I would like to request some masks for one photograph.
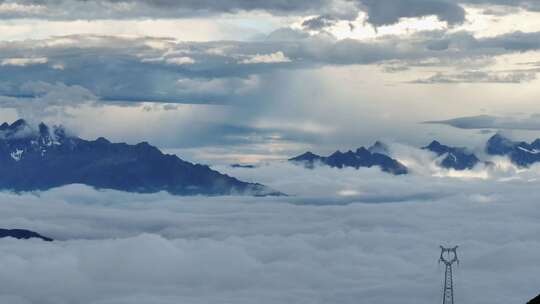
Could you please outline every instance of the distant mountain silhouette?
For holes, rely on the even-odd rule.
[[[313,168],[317,164],[325,165],[336,168],[352,167],[357,169],[361,167],[365,167],[369,168],[375,166],[379,167],[382,171],[394,174],[395,175],[408,174],[408,169],[403,164],[383,153],[387,151],[386,146],[379,142],[374,144],[374,145],[367,149],[363,147],[359,148],[354,152],[350,151],[344,153],[340,151],[335,152],[329,156],[320,156],[311,152],[307,152],[301,155],[289,159],[290,162],[299,163],[308,168]]]
[[[491,137],[486,144],[486,152],[491,155],[497,155],[508,156],[513,163],[519,166],[527,167],[536,162],[540,162],[540,139],[537,139],[531,143],[523,142],[516,142],[509,139],[498,133]]]
[[[324,164],[324,157],[315,154],[310,151],[309,151],[297,156],[289,159],[289,161],[297,163],[302,163],[305,167],[310,168],[314,168],[314,165],[319,162],[319,163]]]
[[[26,239],[37,238],[46,241],[53,241],[53,239],[46,237],[43,236],[35,232],[27,230],[19,229],[0,229],[0,238],[13,237],[11,238],[22,239]]]
[[[92,141],[82,139],[72,135],[61,127],[49,127],[42,123],[36,129],[23,120],[19,120],[10,125],[6,123],[0,125],[0,166],[2,170],[0,177],[0,189],[19,191],[45,190],[63,185],[79,183],[99,188],[110,189],[132,192],[149,193],[165,191],[175,195],[224,195],[243,194],[260,196],[267,195],[281,195],[281,193],[260,184],[244,182],[213,170],[204,165],[194,164],[183,160],[174,155],[163,154],[159,149],[145,142],[134,145],[122,143],[112,143],[102,137]]]
[[[445,168],[452,168],[457,170],[461,170],[472,169],[475,165],[479,163],[480,161],[475,154],[469,152],[464,148],[450,147],[442,144],[437,141],[432,141],[428,146],[421,148],[423,149],[431,151],[435,153],[439,156],[445,156],[440,163],[441,166]]]

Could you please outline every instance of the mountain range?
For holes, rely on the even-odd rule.
[[[3,123],[0,127],[0,166],[2,170],[0,177],[0,189],[19,192],[49,189],[70,184],[84,184],[100,189],[112,189],[129,192],[150,193],[165,191],[175,195],[249,195],[260,196],[284,194],[261,184],[245,182],[214,170],[207,166],[184,161],[175,155],[164,154],[157,148],[145,142],[133,145],[122,143],[113,143],[102,137],[95,140],[85,140],[73,135],[61,126],[50,127],[43,123],[34,128],[24,120],[20,119],[11,124]],[[313,168],[318,164],[339,168],[379,167],[382,171],[397,175],[408,174],[409,170],[403,163],[391,157],[386,145],[378,141],[368,148],[363,147],[345,152],[337,151],[328,156],[322,156],[309,152],[289,159],[291,163],[301,164],[308,168]],[[508,156],[513,163],[523,168],[540,161],[540,138],[530,143],[513,141],[499,134],[495,134],[487,141],[485,150],[488,155]],[[422,149],[431,151],[439,157],[438,163],[441,167],[467,171],[482,162],[476,155],[465,148],[447,146],[437,141],[433,141]],[[235,164],[234,168],[255,168],[252,164],[248,166]]]
[[[428,146],[421,148],[433,152],[438,156],[443,158],[440,161],[439,165],[445,168],[451,168],[457,170],[464,170],[471,169],[479,163],[480,161],[476,155],[472,153],[467,151],[466,148],[461,148],[446,146],[435,140],[428,145]]]
[[[205,165],[195,164],[185,161],[174,155],[163,154],[159,149],[145,142],[134,145],[122,143],[113,143],[102,137],[95,140],[85,140],[73,135],[60,126],[49,127],[42,122],[36,129],[22,119],[11,124],[5,123],[0,126],[0,166],[2,170],[0,177],[0,189],[19,191],[45,190],[69,184],[84,184],[101,189],[112,189],[131,192],[149,193],[165,191],[175,195],[235,195],[246,194],[258,196],[273,195],[283,194],[261,184],[244,182],[211,169]]]
[[[391,157],[385,144],[377,141],[375,144],[368,148],[361,147],[354,152],[350,151],[344,153],[338,150],[329,156],[322,156],[309,152],[303,154],[289,159],[290,162],[301,164],[308,168],[313,168],[318,164],[338,168],[350,167],[354,168],[378,166],[383,171],[397,175],[408,174],[408,168],[397,160]],[[511,161],[516,165],[522,167],[528,167],[536,162],[540,162],[540,138],[532,142],[532,143],[513,141],[498,133],[488,140],[485,147],[486,154],[493,155],[508,156]],[[458,170],[469,170],[481,163],[488,165],[493,164],[488,161],[481,161],[474,153],[463,147],[450,147],[435,140],[421,149],[430,151],[436,154],[439,158],[436,163],[443,168]]]
[[[337,151],[328,156],[320,156],[311,152],[307,152],[301,155],[289,159],[290,162],[299,163],[308,168],[314,168],[314,165],[321,164],[336,168],[351,167],[357,169],[361,167],[369,167],[378,166],[382,171],[397,175],[408,174],[408,169],[402,163],[386,155],[387,149],[385,145],[377,141],[374,145],[366,149],[365,147],[360,147],[354,152],[350,150],[346,152]]]

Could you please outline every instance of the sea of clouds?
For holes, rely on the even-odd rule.
[[[524,303],[539,293],[540,254],[540,211],[538,207],[540,167],[523,170],[515,168],[502,158],[493,169],[481,166],[465,173],[459,173],[420,163],[430,154],[406,153],[407,147],[398,147],[403,160],[414,172],[406,176],[391,176],[376,169],[342,170],[322,167],[311,170],[284,163],[275,162],[252,169],[222,167],[218,169],[245,180],[259,181],[291,195],[287,197],[264,198],[244,197],[175,197],[165,193],[149,194],[132,194],[108,190],[97,190],[81,185],[72,185],[44,192],[16,194],[6,192],[0,193],[0,227],[30,229],[54,238],[52,243],[33,240],[0,239],[0,304],[59,304],[84,303],[101,304],[164,303],[375,303],[380,304],[401,303],[422,304],[441,302],[444,266],[438,265],[439,245],[459,245],[460,265],[455,271],[456,303],[493,304]]]

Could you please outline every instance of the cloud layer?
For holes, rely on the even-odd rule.
[[[81,86],[104,100],[123,101],[155,101],[185,103],[221,103],[240,99],[258,84],[248,80],[281,69],[315,68],[328,65],[360,65],[396,63],[411,67],[429,65],[435,67],[443,67],[462,62],[466,64],[476,60],[480,62],[486,57],[540,50],[540,32],[517,32],[486,38],[477,38],[467,32],[446,33],[442,32],[419,33],[413,37],[401,37],[389,36],[373,41],[346,39],[339,40],[328,34],[309,35],[293,30],[271,33],[265,40],[244,42],[182,42],[161,38],[129,38],[98,36],[66,36],[37,41],[5,42],[0,44],[0,94],[10,96],[34,96],[24,85],[34,82],[60,83]],[[499,75],[490,76],[483,72],[470,71],[456,76],[433,76],[424,82],[470,82],[480,78],[487,82],[515,82],[534,79],[537,70],[526,69]],[[184,80],[191,82],[187,87]]]
[[[536,114],[530,115],[508,116],[499,116],[483,115],[467,117],[461,117],[448,120],[427,122],[433,124],[444,124],[463,129],[492,129],[515,130],[540,130],[540,120],[539,122],[540,115]]]
[[[535,23],[536,0],[341,0],[291,1],[215,0],[185,1],[161,0],[0,0],[0,103],[4,116],[65,123],[86,138],[106,136],[115,141],[147,141],[198,162],[220,163],[219,170],[244,180],[261,182],[292,196],[276,198],[227,197],[174,197],[164,193],[147,195],[100,191],[76,184],[45,192],[15,194],[0,192],[0,227],[31,229],[58,240],[52,243],[0,239],[0,302],[19,304],[244,303],[433,303],[441,298],[442,267],[437,266],[438,245],[460,245],[461,265],[456,271],[456,297],[459,302],[487,304],[524,303],[538,293],[540,210],[536,204],[540,167],[516,168],[505,158],[493,158],[494,167],[479,166],[463,172],[438,168],[435,154],[393,143],[392,154],[411,169],[412,175],[393,177],[375,168],[355,170],[324,168],[312,170],[269,159],[283,159],[308,149],[324,154],[368,144],[379,138],[421,146],[435,138],[449,144],[476,144],[479,151],[486,135],[416,122],[451,117],[461,118],[436,122],[464,129],[539,129],[536,104],[540,29]],[[229,163],[258,163],[256,169],[230,168]],[[192,34],[210,23],[208,35]],[[487,108],[501,115],[476,116]],[[528,112],[514,119],[507,114],[518,111]],[[175,38],[162,37],[177,32]],[[502,25],[523,23],[520,27]]]
[[[432,303],[440,298],[443,267],[437,266],[438,245],[459,244],[462,263],[456,271],[456,298],[463,302],[486,303],[525,302],[537,293],[536,275],[539,270],[538,209],[532,197],[538,168],[520,174],[518,179],[508,180],[495,176],[486,179],[441,177],[418,174],[406,177],[392,177],[374,170],[307,169],[279,165],[256,169],[230,169],[243,177],[255,176],[277,187],[296,190],[297,196],[286,198],[253,198],[245,197],[205,198],[201,197],[179,198],[163,194],[142,195],[108,191],[96,191],[83,186],[71,186],[40,193],[18,195],[0,192],[0,226],[5,227],[23,227],[33,229],[56,238],[54,243],[0,239],[0,300],[12,303],[207,303],[211,302],[260,303],[338,303],[378,302]]]
[[[289,1],[276,0],[264,1],[233,0],[225,1],[206,0],[202,1],[183,1],[161,0],[157,1],[143,0],[93,0],[89,1],[75,0],[1,0],[0,5],[0,15],[6,18],[23,18],[27,17],[57,19],[97,19],[146,17],[161,18],[179,18],[226,14],[236,14],[240,12],[264,12],[275,15],[298,16],[313,15],[326,16],[317,20],[343,19],[348,20],[354,19],[360,12],[365,12],[368,16],[367,21],[376,26],[398,23],[402,18],[437,16],[439,20],[444,21],[451,25],[464,23],[466,19],[465,6],[472,5],[486,7],[497,5],[528,10],[540,10],[538,2],[531,0],[405,0],[397,3],[385,0],[376,1],[370,0],[359,0],[347,1],[343,0]]]

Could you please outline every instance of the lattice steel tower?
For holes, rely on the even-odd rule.
[[[457,254],[457,250],[458,246],[451,248],[447,248],[440,246],[441,250],[441,254],[440,256],[439,263],[445,263],[445,282],[443,292],[443,299],[442,304],[454,304],[453,276],[452,269],[452,265],[456,262],[459,266],[459,262]]]

